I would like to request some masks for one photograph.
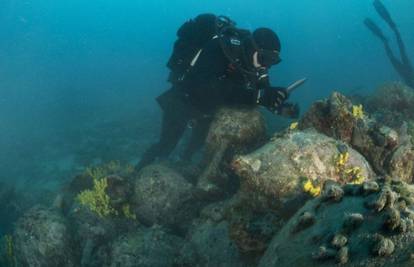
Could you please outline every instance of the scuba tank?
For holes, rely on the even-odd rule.
[[[194,64],[206,43],[212,39],[217,37],[223,28],[231,27],[235,27],[236,23],[227,17],[223,16],[216,16],[212,14],[202,14],[193,19],[189,20],[182,25],[177,32],[178,38],[174,44],[173,52],[168,61],[167,66],[170,70],[170,74],[168,80],[174,84],[183,80],[186,74]]]

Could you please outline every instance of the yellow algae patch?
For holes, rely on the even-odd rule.
[[[13,237],[10,235],[6,235],[4,236],[5,248],[5,259],[9,267],[10,266],[16,266],[16,258],[14,250],[14,244]]]
[[[84,190],[78,194],[77,199],[81,205],[85,206],[91,211],[95,213],[101,217],[105,217],[111,215],[115,215],[118,213],[110,206],[110,198],[106,191],[108,184],[107,178],[98,179],[94,178],[93,182],[94,186],[92,190]]]
[[[311,179],[306,179],[304,183],[303,184],[303,191],[307,193],[313,197],[316,197],[320,195],[322,190],[320,185],[316,185],[316,187]]]
[[[122,206],[122,210],[123,214],[127,219],[136,220],[136,216],[135,213],[132,212],[129,204],[126,204]]]
[[[360,167],[353,167],[346,170],[345,169],[345,174],[349,177],[348,179],[350,184],[361,184],[365,181],[365,177],[362,175],[362,171]]]
[[[341,173],[344,169],[349,159],[349,152],[343,152],[336,156],[335,163],[335,169],[337,173]]]
[[[299,123],[297,122],[292,122],[289,127],[289,130],[296,130],[298,127]]]
[[[363,119],[364,115],[363,106],[361,105],[354,105],[352,108],[352,114],[355,119]]]

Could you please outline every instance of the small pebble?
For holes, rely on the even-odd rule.
[[[336,248],[339,249],[343,247],[347,244],[348,240],[344,235],[340,234],[336,234],[333,238],[331,242],[331,245]]]
[[[408,232],[413,232],[414,230],[414,221],[410,218],[406,218],[404,219],[406,226],[407,229],[405,230]]]
[[[400,212],[397,209],[393,208],[388,208],[386,212],[386,218],[384,224],[388,230],[393,231],[397,229],[400,226],[401,220]]]
[[[377,256],[384,257],[390,256],[394,251],[395,247],[394,243],[390,239],[382,237],[381,237],[377,243],[375,245],[373,251]]]
[[[394,204],[397,199],[397,194],[387,187],[383,187],[385,188],[379,192],[378,197],[371,202],[367,204],[368,207],[373,209],[378,212],[382,211],[385,207],[393,207]]]
[[[296,233],[309,227],[315,223],[315,217],[312,213],[308,212],[304,212],[298,219],[298,221],[292,232]]]
[[[361,186],[359,185],[351,184],[347,184],[343,186],[343,190],[345,195],[350,195],[352,196],[359,195],[361,191]]]
[[[335,258],[337,253],[336,252],[335,250],[324,247],[326,246],[323,246],[319,247],[318,251],[317,251],[312,254],[312,258],[316,260],[326,260]]]
[[[364,218],[362,214],[358,213],[353,213],[351,214],[347,214],[344,221],[344,225],[343,225],[346,230],[350,231],[357,228],[361,225],[364,220]]]
[[[325,190],[324,188],[323,198],[326,202],[328,200],[337,202],[341,200],[343,198],[344,194],[344,190],[338,185],[334,184],[329,184],[331,185],[326,186]]]
[[[363,183],[363,188],[364,194],[368,195],[369,194],[373,193],[378,192],[380,188],[379,187],[378,183],[374,181],[368,181]]]
[[[338,252],[336,256],[336,259],[339,264],[346,264],[348,262],[349,258],[349,251],[348,247],[342,247]]]

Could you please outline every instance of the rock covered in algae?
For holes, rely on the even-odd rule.
[[[13,237],[15,255],[16,253],[17,266],[79,266],[77,254],[74,247],[74,243],[71,236],[66,219],[62,215],[55,211],[38,206],[31,209],[21,218],[17,222]]]
[[[353,133],[358,121],[353,114],[353,105],[351,101],[343,95],[337,92],[335,92],[327,99],[315,102],[311,107],[304,115],[300,123],[300,129],[314,128],[328,136],[341,140],[348,143],[351,143],[353,137]]]
[[[162,164],[155,164],[146,167],[141,170],[134,184],[133,207],[138,220],[150,225],[157,224],[176,227],[179,227],[189,221],[195,214],[197,207],[196,202],[193,197],[193,186],[184,178],[178,173],[172,169]]]
[[[414,90],[402,83],[396,82],[385,84],[379,88],[364,101],[367,108],[375,117],[379,121],[393,128],[399,128],[402,124],[403,121],[414,120]]]
[[[257,109],[245,108],[221,108],[215,115],[213,120],[206,140],[207,150],[217,150],[223,142],[228,142],[233,146],[245,147],[251,145],[256,145],[259,141],[263,141],[266,135],[266,129],[265,122],[261,113]]]
[[[364,156],[375,170],[382,174],[387,173],[386,165],[394,150],[400,144],[399,136],[396,131],[377,121],[364,112],[362,105],[355,105],[346,97],[340,93],[334,92],[328,99],[316,102],[303,117],[300,123],[300,128],[304,129],[312,127],[318,131],[336,139],[342,140],[350,145]]]
[[[69,220],[71,225],[71,229],[74,233],[73,237],[78,245],[77,250],[79,250],[81,266],[89,266],[93,267],[97,266],[101,266],[108,260],[108,247],[111,242],[123,233],[129,231],[138,227],[138,221],[115,216],[102,217],[87,209],[74,208],[69,215]]]
[[[222,108],[216,113],[210,127],[206,140],[206,148],[203,157],[203,161],[204,169],[199,179],[198,186],[203,191],[208,192],[210,195],[219,193],[219,188],[223,189],[226,185],[227,181],[227,177],[228,165],[235,153],[245,152],[259,145],[265,140],[266,134],[266,129],[264,120],[260,112],[256,109],[248,108],[233,107],[231,108]]]
[[[255,201],[252,201],[252,196],[239,193],[227,201],[225,211],[225,218],[229,225],[229,230],[230,238],[236,245],[240,253],[244,256],[248,255],[249,262],[254,266],[253,263],[258,261],[258,260],[266,249],[273,236],[280,228],[280,226],[283,222],[278,213],[273,210],[268,209],[264,209],[258,205]]]
[[[116,267],[120,266],[131,267],[135,266],[150,267],[155,267],[174,266],[178,259],[180,249],[183,245],[183,240],[179,237],[168,233],[158,227],[151,227],[153,228],[139,230],[120,237],[111,245],[110,251],[110,258],[109,263],[104,266],[110,267]]]
[[[412,205],[414,200],[414,187],[399,181],[378,180],[379,191],[365,191],[363,185],[353,185],[354,191],[345,190],[346,194],[341,201],[326,201],[321,197],[310,201],[296,213],[273,239],[259,265],[261,267],[284,267],[293,266],[300,267],[333,266],[340,264],[347,266],[373,266],[377,267],[386,266],[407,267],[413,265],[412,253],[414,241],[414,210]],[[302,227],[298,230],[301,219],[306,212],[312,214],[314,218],[314,223]],[[379,204],[382,209],[377,209]]]
[[[301,181],[303,177],[312,180],[316,180],[321,183],[329,179],[340,182],[351,182],[343,180],[345,179],[343,170],[358,168],[360,176],[367,180],[371,179],[373,173],[367,161],[357,152],[343,143],[311,130],[289,132],[282,136],[273,138],[273,140],[257,150],[247,155],[236,157],[233,163],[234,170],[241,178],[242,190],[249,192],[253,191],[265,196],[270,201],[278,200],[283,202],[294,198],[303,193],[304,189]],[[345,160],[339,160],[340,155],[347,155]]]
[[[403,144],[396,149],[387,164],[387,168],[389,173],[392,177],[397,177],[402,180],[409,183],[413,183],[414,175],[414,149],[410,141],[407,143]]]
[[[188,241],[181,251],[181,257],[180,266],[220,266],[237,267],[244,266],[241,261],[241,257],[236,245],[230,238],[229,234],[229,224],[225,221],[217,223],[210,221],[205,221],[195,224],[189,233],[187,237]]]

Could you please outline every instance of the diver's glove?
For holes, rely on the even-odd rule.
[[[279,110],[279,112],[278,114],[285,117],[293,119],[297,119],[299,116],[300,112],[300,108],[298,104],[296,102],[295,104],[291,103],[284,103]]]
[[[280,87],[271,87],[264,89],[263,95],[259,97],[258,103],[263,106],[265,107],[272,112],[280,113],[280,110],[286,100],[289,96],[288,92],[287,92],[286,88]]]

